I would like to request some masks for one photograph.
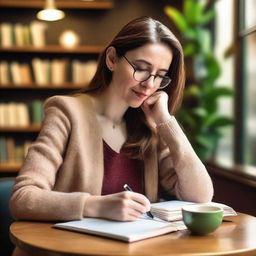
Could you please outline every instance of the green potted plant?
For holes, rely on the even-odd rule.
[[[177,114],[177,119],[185,131],[194,149],[202,161],[206,161],[213,157],[218,141],[221,136],[220,128],[232,124],[231,118],[219,114],[218,107],[218,100],[222,97],[232,95],[232,90],[226,86],[217,86],[216,82],[221,72],[218,62],[213,53],[211,31],[207,26],[214,17],[215,13],[212,7],[205,7],[201,1],[197,0],[184,0],[182,12],[177,9],[167,5],[164,10],[177,27],[181,34],[188,77],[184,93],[184,99],[180,110]]]

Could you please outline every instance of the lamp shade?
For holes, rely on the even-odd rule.
[[[46,3],[45,8],[37,13],[37,18],[41,20],[50,21],[54,21],[62,19],[65,17],[65,13],[63,11],[56,9],[55,3],[54,0],[46,0]]]

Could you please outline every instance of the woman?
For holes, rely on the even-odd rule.
[[[143,17],[134,20],[124,26],[104,51],[100,58],[96,74],[86,89],[80,93],[70,96],[55,96],[48,99],[44,106],[45,116],[40,134],[31,147],[16,181],[10,203],[12,213],[15,219],[44,220],[52,221],[81,219],[86,216],[98,217],[131,222],[150,209],[150,202],[158,201],[161,191],[175,196],[179,199],[198,202],[204,202],[212,200],[213,190],[211,180],[204,166],[196,155],[173,115],[180,105],[184,84],[184,65],[181,45],[169,29],[159,22],[148,17]],[[123,186],[126,182],[135,192],[124,191]]]

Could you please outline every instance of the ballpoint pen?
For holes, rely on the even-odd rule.
[[[122,187],[127,191],[134,191],[129,187],[130,186],[126,184]],[[147,216],[153,219],[154,217],[150,211],[146,212]]]

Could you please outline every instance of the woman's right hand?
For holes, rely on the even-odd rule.
[[[86,199],[84,211],[84,217],[99,217],[103,218],[116,220],[121,221],[134,221],[143,214],[150,210],[150,203],[148,199],[143,195],[135,192],[127,191],[122,192],[103,196],[90,196]]]

